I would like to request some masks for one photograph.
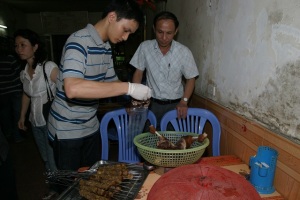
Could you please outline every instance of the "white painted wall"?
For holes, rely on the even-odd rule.
[[[279,0],[204,0],[168,0],[166,9],[176,14],[180,22],[179,33],[177,40],[190,48],[193,53],[200,72],[200,76],[197,81],[195,92],[202,96],[210,98],[224,106],[229,108],[244,116],[260,123],[275,132],[283,135],[296,142],[300,140],[300,11],[300,1],[296,0],[283,1]],[[216,86],[216,96],[208,94],[208,85]]]

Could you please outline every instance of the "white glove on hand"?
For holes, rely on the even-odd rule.
[[[128,82],[129,85],[127,95],[129,95],[135,99],[140,100],[146,100],[151,98],[151,90],[148,86],[142,85],[144,84],[132,83]]]

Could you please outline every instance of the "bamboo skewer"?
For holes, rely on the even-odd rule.
[[[153,125],[151,125],[149,126],[150,132],[150,133],[155,134],[159,137],[164,137],[158,133]]]

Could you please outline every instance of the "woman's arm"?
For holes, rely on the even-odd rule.
[[[27,93],[23,92],[22,99],[22,104],[21,109],[20,118],[18,122],[18,125],[19,129],[26,131],[27,127],[25,125],[26,114],[30,103],[30,97],[25,94]]]
[[[54,67],[51,72],[50,77],[53,82],[56,83],[57,77],[59,71],[57,67]]]

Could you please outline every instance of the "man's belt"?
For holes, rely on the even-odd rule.
[[[157,103],[163,105],[171,104],[180,102],[181,99],[180,98],[178,99],[168,100],[170,99],[163,99],[163,100],[152,98],[152,101]]]

